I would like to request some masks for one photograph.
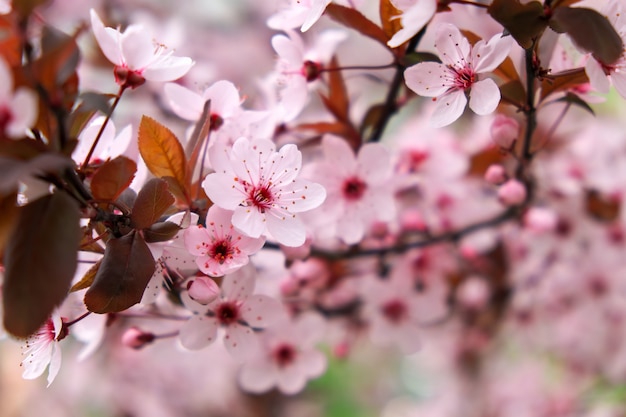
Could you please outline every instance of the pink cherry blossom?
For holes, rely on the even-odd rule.
[[[325,322],[320,316],[314,313],[307,313],[291,321],[284,320],[264,330],[261,336],[261,346],[253,356],[245,362],[239,375],[239,381],[242,388],[248,392],[257,393],[265,392],[276,386],[283,394],[295,394],[304,388],[308,379],[320,376],[326,369],[327,361],[324,354],[315,349],[315,345],[324,337]]]
[[[256,277],[252,268],[244,268],[224,278],[219,298],[205,306],[201,305],[190,298],[187,293],[183,293],[183,300],[187,308],[195,313],[183,326],[180,331],[180,341],[185,348],[192,350],[200,349],[212,343],[217,337],[218,328],[225,328],[224,343],[227,350],[235,357],[242,359],[250,355],[256,347],[257,341],[253,329],[264,328],[270,325],[278,319],[283,312],[281,304],[276,300],[266,295],[260,294],[253,294]]]
[[[232,211],[225,210],[217,206],[212,206],[209,210],[206,220],[206,227],[199,225],[186,229],[184,234],[185,246],[192,255],[197,256],[196,261],[199,269],[210,276],[215,277],[221,276],[235,271],[248,263],[249,256],[259,251],[265,242],[264,238],[251,238],[243,235],[235,230],[231,222]]]
[[[434,15],[437,9],[437,0],[424,0],[404,1],[392,0],[393,5],[402,11],[402,15],[395,17],[401,20],[402,28],[388,41],[387,45],[393,48],[400,46],[418,33],[430,20]]]
[[[19,138],[24,137],[28,129],[35,123],[37,115],[37,98],[35,94],[27,88],[21,87],[14,91],[13,77],[8,66],[2,58],[0,58],[0,137],[5,135],[11,138]]]
[[[241,101],[238,91],[234,84],[229,81],[221,80],[216,82],[204,90],[202,94],[196,93],[176,83],[167,83],[164,88],[165,95],[172,110],[181,118],[194,122],[199,120],[202,114],[205,102],[209,100],[211,101],[210,113],[214,124],[219,123],[220,125],[238,113],[240,109]],[[213,126],[214,130],[219,126]]]
[[[245,138],[239,138],[231,148],[217,144],[210,149],[210,160],[216,172],[207,176],[201,184],[207,195],[216,205],[228,210],[233,210],[232,224],[241,232],[250,237],[255,238],[268,234],[281,244],[294,247],[304,244],[306,237],[305,226],[297,214],[317,208],[325,200],[326,192],[321,185],[305,180],[297,179],[302,163],[300,152],[294,144],[285,145],[277,152],[272,141],[261,139],[250,141]]]
[[[477,115],[484,115],[492,113],[496,108],[500,100],[500,91],[495,82],[490,78],[480,79],[480,74],[492,71],[507,57],[511,44],[511,37],[498,34],[494,36],[487,42],[483,40],[479,41],[472,47],[469,42],[461,33],[457,27],[451,24],[441,24],[436,33],[436,46],[443,63],[425,62],[414,65],[405,71],[405,80],[408,87],[419,95],[427,97],[434,97],[437,103],[430,123],[435,127],[447,126],[461,116],[468,101],[465,94],[469,94],[469,106]]]
[[[392,175],[390,156],[384,145],[372,143],[363,145],[356,156],[344,139],[327,134],[322,141],[324,160],[313,166],[314,176],[327,190],[328,198],[320,210],[319,220],[325,223],[332,230],[328,231],[350,245],[360,241],[374,221],[388,221],[394,218],[396,212],[393,194],[394,189],[388,185]]]
[[[191,58],[172,56],[173,51],[168,51],[164,45],[154,43],[152,36],[142,25],[129,25],[124,32],[105,26],[93,8],[90,12],[92,28],[97,41],[103,53],[115,66],[114,70],[117,83],[124,87],[136,88],[147,80],[162,82],[175,80],[185,75],[194,64]]]
[[[132,125],[125,126],[121,131],[117,132],[113,121],[109,120],[91,157],[90,163],[104,162],[108,159],[112,159],[127,152],[133,139],[132,130]],[[79,136],[79,142],[72,154],[72,158],[79,164],[83,162],[87,155],[95,139],[105,120],[105,116],[99,116],[94,119],[84,128]]]
[[[608,93],[611,83],[621,96],[626,98],[626,48],[624,48],[620,57],[614,63],[606,63],[591,55],[585,66],[586,75],[588,75],[591,86],[602,93]],[[626,43],[626,11],[622,6],[621,2],[615,0],[607,2],[603,11],[620,36],[622,41]]]
[[[269,18],[267,23],[270,28],[278,30],[292,29],[301,26],[301,31],[304,32],[311,28],[319,19],[328,5],[333,0],[290,0],[289,3],[285,8]]]
[[[37,332],[27,339],[23,348],[23,353],[24,358],[21,364],[24,369],[22,376],[25,379],[35,379],[44,373],[48,367],[48,386],[54,381],[60,369],[61,363],[61,351],[58,341],[67,335],[67,330],[64,328],[63,323],[58,311],[54,311],[51,316]]]
[[[312,45],[307,48],[300,35],[292,31],[287,31],[287,35],[276,35],[271,39],[272,46],[278,55],[277,70],[279,75],[278,82],[281,86],[280,95],[280,102],[284,108],[284,119],[289,122],[299,114],[307,103],[310,84],[318,80],[324,65],[329,61],[340,43],[347,39],[347,33],[342,30],[333,29],[325,31],[318,35]]]

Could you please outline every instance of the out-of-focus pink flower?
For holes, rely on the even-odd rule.
[[[325,326],[324,320],[318,315],[313,313],[307,313],[291,321],[284,320],[269,328],[264,330],[261,336],[261,345],[254,356],[244,363],[239,376],[239,382],[244,390],[254,393],[263,393],[276,386],[284,394],[295,394],[304,388],[308,379],[318,377],[325,371],[327,363],[325,355],[316,349],[314,345],[323,339]]]
[[[48,367],[48,387],[54,381],[60,369],[61,363],[61,350],[58,341],[67,335],[60,315],[58,311],[54,311],[51,316],[37,332],[27,339],[23,348],[23,358],[21,365],[24,369],[22,376],[25,379],[35,379],[44,373]]]
[[[504,183],[507,179],[506,169],[500,164],[493,164],[488,167],[484,177],[486,181],[492,184],[497,185]]]
[[[401,15],[397,17],[401,20],[402,28],[388,41],[387,45],[393,48],[400,46],[418,33],[430,20],[435,14],[437,7],[437,0],[432,0],[396,1],[391,0],[394,6],[402,11]]]
[[[216,205],[228,210],[235,210],[231,222],[239,231],[253,238],[268,234],[282,245],[295,247],[304,244],[306,239],[305,225],[296,214],[316,208],[325,200],[326,192],[321,185],[297,178],[301,168],[302,157],[300,152],[294,144],[285,145],[277,152],[272,141],[262,139],[250,141],[245,138],[239,138],[231,148],[217,144],[210,149],[210,160],[216,172],[207,176],[201,184],[208,196]]]
[[[37,99],[35,94],[27,88],[21,87],[14,91],[13,78],[11,74],[10,69],[3,59],[0,58],[0,135],[5,135],[11,138],[17,138],[24,137],[28,129],[35,123],[37,115]]]
[[[248,263],[249,256],[259,251],[265,242],[264,238],[250,238],[238,232],[231,223],[232,212],[214,205],[209,210],[206,220],[206,227],[198,225],[186,229],[184,233],[185,246],[191,254],[197,256],[196,261],[199,269],[206,274],[213,277],[221,276],[235,271]]]
[[[140,349],[153,342],[156,336],[153,333],[145,332],[136,327],[131,327],[125,331],[122,337],[121,341],[123,345],[135,349]]]
[[[210,109],[212,128],[215,130],[232,117],[236,116],[240,110],[241,100],[237,89],[234,84],[229,81],[224,80],[220,80],[208,87],[202,94],[198,94],[176,83],[167,83],[164,88],[165,95],[172,109],[179,117],[193,122],[198,121],[202,114],[205,102],[211,100]]]
[[[394,188],[389,186],[392,173],[389,151],[382,145],[373,143],[364,145],[356,156],[345,140],[331,135],[326,135],[323,139],[322,144],[324,159],[313,167],[315,177],[327,190],[328,198],[318,213],[321,222],[330,223],[335,230],[334,234],[348,244],[353,244],[360,241],[369,227],[376,221],[389,221],[395,217]]]
[[[210,303],[219,297],[220,293],[220,288],[213,279],[205,276],[198,276],[188,284],[188,292],[190,298],[199,303],[205,305]]]
[[[112,120],[109,120],[93,153],[91,158],[90,163],[111,159],[123,154],[127,151],[133,139],[132,132],[132,126],[128,125],[118,132],[116,132],[116,128]],[[72,154],[72,158],[79,164],[83,162],[87,155],[97,135],[105,120],[105,116],[100,116],[91,121],[79,135],[79,141]]]
[[[340,43],[347,39],[347,32],[340,30],[327,30],[318,35],[312,47],[306,48],[300,35],[292,31],[288,31],[286,35],[276,35],[271,39],[272,46],[278,55],[277,68],[279,75],[278,81],[281,85],[280,100],[285,112],[283,117],[286,121],[290,121],[300,113],[306,104],[308,98],[309,84],[318,79],[324,66],[331,58]]]
[[[187,73],[194,63],[191,58],[172,56],[173,51],[168,51],[164,45],[155,44],[151,34],[140,25],[129,25],[124,32],[105,26],[93,8],[90,12],[93,32],[100,47],[105,56],[115,65],[114,71],[117,83],[123,87],[135,88],[143,84],[146,80],[163,82],[176,80]]]
[[[519,123],[514,119],[504,115],[498,114],[493,121],[490,132],[493,141],[499,146],[506,149],[510,149],[519,136],[520,130]]]
[[[436,98],[437,104],[431,119],[431,124],[435,127],[442,127],[448,125],[458,119],[462,114],[468,101],[466,95],[470,95],[469,106],[478,115],[490,114],[496,109],[501,97],[499,89],[495,82],[490,78],[480,79],[480,74],[492,71],[507,57],[511,46],[511,37],[498,34],[493,37],[487,42],[483,40],[479,41],[472,47],[469,42],[461,33],[457,27],[451,24],[442,24],[437,31],[435,44],[443,63],[425,62],[414,65],[405,71],[405,78],[407,86],[417,94],[423,96]]]
[[[328,5],[333,0],[290,0],[288,6],[268,19],[267,23],[270,28],[278,30],[292,29],[301,26],[301,31],[304,32],[311,28],[319,19]]]
[[[526,198],[527,194],[526,188],[523,183],[515,179],[511,179],[506,182],[499,187],[498,192],[498,197],[503,204],[510,205],[517,205],[523,203]]]
[[[192,350],[200,349],[211,344],[216,338],[219,327],[225,328],[224,344],[227,350],[235,357],[241,359],[248,357],[257,346],[258,342],[252,328],[265,328],[277,320],[283,312],[281,303],[267,295],[253,294],[255,283],[254,269],[244,268],[224,278],[219,298],[204,306],[191,299],[187,293],[183,293],[183,300],[187,308],[196,313],[183,326],[180,331],[180,340],[183,346]]]

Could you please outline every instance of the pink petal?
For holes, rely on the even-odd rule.
[[[305,375],[301,372],[296,367],[292,366],[288,366],[283,369],[278,375],[278,381],[277,385],[280,391],[286,394],[290,395],[295,394],[303,390],[306,385],[307,380]]]
[[[304,180],[296,179],[290,185],[289,189],[284,192],[280,198],[281,204],[285,204],[291,213],[297,213],[311,210],[320,206],[324,201],[326,197],[326,190],[319,184]]]
[[[613,85],[619,94],[624,98],[626,98],[626,73],[622,72],[614,72],[611,76],[611,80],[613,84]],[[626,68],[623,69],[626,70]]]
[[[358,167],[358,171],[368,184],[377,184],[386,182],[392,173],[390,155],[388,150],[383,145],[376,143],[370,143],[364,145],[359,151],[357,158]]]
[[[434,15],[436,11],[437,3],[435,0],[419,0],[401,15],[401,20],[403,29],[395,33],[393,37],[388,41],[387,45],[393,48],[397,47],[408,41],[412,37],[423,28]]]
[[[217,335],[218,323],[217,319],[201,315],[194,315],[181,327],[179,336],[182,346],[190,350],[197,350],[205,347],[213,343]]]
[[[312,346],[323,338],[326,328],[326,322],[319,314],[312,312],[307,312],[297,318],[293,330],[291,334],[298,343],[299,346],[307,348]]]
[[[272,363],[264,359],[248,362],[241,369],[238,380],[242,388],[246,391],[253,393],[262,393],[270,390],[276,383],[276,370]]]
[[[433,62],[424,62],[412,66],[405,70],[404,74],[406,85],[417,94],[426,97],[437,97],[443,94],[453,86],[452,82],[448,78],[448,70],[444,65]]]
[[[203,247],[203,243],[209,243],[209,236],[206,229],[199,225],[190,227],[184,231],[184,239],[185,245],[190,254],[197,256],[206,255],[206,250],[204,245]]]
[[[6,133],[11,137],[23,137],[28,129],[35,124],[37,113],[37,97],[34,92],[25,88],[19,88],[15,93],[11,102],[10,107],[12,110],[12,118],[6,129]]]
[[[240,106],[241,102],[239,92],[233,83],[229,81],[221,80],[210,86],[204,93],[205,100],[211,100],[211,107],[210,112],[219,115],[223,118],[231,117]]]
[[[306,231],[304,223],[294,214],[291,214],[287,212],[279,212],[276,210],[271,210],[268,216],[266,216],[267,224],[267,230],[276,241],[284,246],[293,247],[298,247],[304,244],[306,240]]]
[[[592,58],[589,58],[585,66],[586,73],[589,78],[591,86],[596,90],[601,93],[608,93],[610,89],[610,82],[603,69],[599,62]]]
[[[271,163],[272,172],[271,176],[273,183],[289,183],[293,181],[300,172],[302,164],[302,154],[294,144],[287,144],[282,147],[277,154],[273,155]],[[265,175],[269,177],[269,175],[266,171]]]
[[[213,203],[227,210],[236,210],[244,200],[244,196],[238,189],[231,187],[235,183],[232,175],[217,173],[207,175],[202,183],[202,187],[207,195]]]
[[[345,176],[354,174],[357,168],[357,164],[355,155],[351,147],[347,144],[345,140],[339,137],[327,133],[322,140],[322,146],[324,153],[326,163],[340,176]]]
[[[471,50],[469,42],[461,33],[457,27],[452,24],[446,23],[442,23],[438,28],[436,34],[435,46],[439,52],[440,57],[444,64],[459,68],[465,67]]]
[[[511,36],[503,36],[500,34],[496,34],[486,43],[481,40],[475,45],[472,51],[472,61],[475,73],[479,73],[492,71],[500,65],[506,58],[511,48],[513,40]]]
[[[280,96],[281,104],[285,110],[283,117],[285,121],[290,121],[298,116],[307,104],[309,97],[309,93],[306,79],[302,76],[298,75],[293,75],[288,78],[284,87],[280,92]]]
[[[284,60],[293,67],[298,68],[303,62],[303,46],[296,35],[295,39],[290,39],[289,37],[282,35],[276,35],[272,37],[271,42],[273,48],[276,52],[280,59]]]
[[[198,94],[176,83],[169,83],[164,86],[165,97],[174,113],[185,120],[196,121],[199,119],[203,109],[205,100]]]
[[[325,371],[327,367],[327,359],[325,355],[321,352],[314,349],[302,351],[299,355],[299,361],[301,365],[300,368],[308,378],[314,378],[322,375]]]
[[[154,58],[154,47],[151,34],[147,32],[145,28],[139,25],[130,25],[121,36],[121,50],[124,61],[130,69],[139,70],[143,70]]]
[[[469,106],[477,115],[484,115],[492,113],[497,107],[501,99],[500,91],[496,84],[493,80],[488,78],[474,83],[471,88]]]
[[[312,4],[310,9],[301,28],[301,32],[305,32],[312,27],[313,24],[317,22],[322,15],[327,5],[331,3],[331,0],[311,0]]]
[[[169,56],[150,65],[144,70],[143,75],[147,80],[158,82],[166,82],[175,80],[185,75],[191,68],[194,64],[194,61],[188,57],[179,57]]]
[[[123,60],[120,43],[121,41],[121,34],[113,28],[106,28],[97,14],[92,8],[90,12],[92,28],[95,37],[103,53],[109,61],[117,65],[123,64]]]
[[[232,224],[242,233],[253,238],[258,238],[267,230],[266,215],[261,213],[256,207],[236,207],[232,219]]]
[[[50,362],[48,370],[47,384],[48,388],[52,383],[58,374],[60,370],[61,366],[62,356],[60,347],[58,343],[54,342],[52,345],[52,353]]]
[[[454,90],[449,93],[437,98],[437,104],[431,118],[431,127],[441,127],[446,126],[457,120],[462,115],[467,102],[464,91],[460,90]]]
[[[248,296],[241,307],[242,318],[253,328],[264,328],[269,326],[276,322],[284,313],[283,307],[281,303],[273,298],[262,294]]]
[[[10,96],[13,92],[13,78],[10,69],[4,60],[5,59],[0,59],[0,101],[2,101]]]
[[[363,237],[365,233],[365,226],[360,216],[352,215],[347,215],[343,214],[345,215],[337,222],[337,236],[342,239],[345,243],[350,244],[355,244],[359,242]]]
[[[250,356],[258,347],[258,340],[251,328],[236,323],[227,327],[224,339],[224,344],[228,352],[235,358],[240,360],[244,360]]]
[[[252,294],[255,286],[255,277],[253,268],[245,268],[224,278],[222,285],[223,298],[227,300],[243,300]]]

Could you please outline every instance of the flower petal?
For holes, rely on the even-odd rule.
[[[404,71],[405,82],[408,87],[417,94],[426,97],[437,97],[443,94],[451,88],[453,84],[448,78],[448,70],[444,65],[433,62],[424,62],[411,66]]]
[[[217,335],[218,323],[217,319],[201,315],[194,315],[181,327],[179,336],[182,346],[190,350],[197,350],[205,347],[213,343]]]
[[[442,23],[438,28],[436,32],[435,46],[439,53],[441,59],[444,64],[459,68],[464,68],[470,55],[471,47],[468,40],[464,37],[455,25],[448,23]]]
[[[188,57],[181,57],[167,56],[168,57],[159,60],[151,64],[144,70],[142,75],[148,80],[158,82],[166,82],[175,80],[185,75],[191,68],[194,64],[194,61]]]
[[[492,113],[498,106],[501,96],[500,91],[495,82],[491,79],[487,78],[473,84],[470,94],[469,106],[477,115],[484,115]]]
[[[224,342],[226,349],[233,357],[240,360],[244,360],[254,353],[258,345],[258,340],[251,328],[237,323],[227,326]]]
[[[106,28],[97,14],[92,8],[90,13],[92,28],[95,37],[103,53],[109,61],[117,65],[123,65],[123,60],[121,48],[121,33],[113,28]]]
[[[477,42],[472,51],[472,61],[475,73],[489,72],[492,71],[500,65],[506,58],[511,48],[513,40],[511,36],[503,36],[500,34],[496,34],[486,43],[482,41]]]
[[[242,318],[253,328],[264,328],[269,326],[276,322],[284,313],[282,304],[273,298],[262,294],[248,296],[241,307]]]
[[[272,209],[268,216],[266,216],[267,224],[267,230],[276,241],[284,246],[293,247],[298,247],[304,244],[306,240],[306,231],[304,223],[294,214],[280,212]]]
[[[201,116],[205,101],[202,96],[176,83],[169,83],[164,86],[165,97],[168,103],[176,115],[186,120],[193,121],[197,121]]]
[[[437,104],[431,118],[430,122],[432,127],[441,127],[446,126],[457,120],[462,115],[467,102],[464,91],[460,90],[455,90],[443,96],[437,98]]]

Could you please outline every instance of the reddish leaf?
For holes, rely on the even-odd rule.
[[[93,253],[104,254],[104,249],[98,242],[94,240],[93,235],[93,228],[85,226],[81,228],[81,237],[79,249],[81,251],[91,252]]]
[[[503,101],[514,105],[519,108],[522,108],[524,105],[526,97],[525,89],[520,80],[516,80],[510,81],[500,87],[501,95]]]
[[[19,15],[23,17],[28,17],[32,13],[35,8],[40,6],[48,2],[50,0],[17,0],[13,2],[13,8]]]
[[[349,101],[347,89],[342,73],[339,69],[339,64],[335,55],[333,57],[328,67],[331,71],[328,72],[329,84],[329,93],[328,97],[324,96],[320,94],[326,108],[334,115],[337,120],[349,123]]]
[[[381,28],[371,21],[361,13],[355,9],[330,3],[327,7],[325,13],[340,24],[357,31],[363,35],[375,40],[388,48],[387,43],[390,39]]]
[[[543,4],[537,1],[533,1],[523,4],[518,0],[495,0],[488,6],[488,13],[508,31],[522,48],[527,49],[531,47],[534,39],[538,38],[547,27],[548,21],[545,16]]]
[[[91,183],[91,189],[94,199],[106,201],[115,201],[120,194],[129,186],[133,179],[137,170],[137,166],[134,161],[124,156],[119,156],[114,159],[107,161],[97,169],[93,175]]]
[[[18,28],[14,20],[12,15],[8,14],[0,15],[0,57],[2,57],[8,65],[13,67],[21,65],[22,61],[22,55],[21,42]]]
[[[14,231],[19,212],[17,204],[17,192],[12,192],[8,194],[0,196],[0,213],[3,213],[0,217],[0,259],[2,253],[3,253],[9,238]]]
[[[173,239],[176,234],[181,230],[181,227],[175,223],[167,221],[163,222],[159,222],[154,224],[148,228],[143,230],[145,241],[149,243],[158,242],[162,242],[167,241]]]
[[[583,0],[557,0],[552,3],[552,8],[563,7],[573,5]]]
[[[134,229],[145,229],[152,225],[172,206],[175,201],[173,195],[169,192],[167,183],[163,179],[153,178],[145,184],[138,194],[131,212],[131,224]]]
[[[591,52],[594,56],[607,65],[616,62],[622,54],[624,47],[622,40],[607,18],[594,10],[586,8],[578,8],[560,7],[554,10],[550,23],[551,28],[558,32],[566,32],[577,46],[583,50]]]
[[[583,68],[575,71],[566,71],[561,73],[553,74],[543,79],[541,85],[541,100],[554,93],[567,90],[581,85],[588,84],[589,80]]]
[[[402,29],[401,19],[399,17],[403,13],[394,6],[390,0],[380,0],[379,13],[382,24],[382,28],[386,36],[390,39],[397,32]]]
[[[621,209],[621,203],[619,198],[613,198],[604,196],[593,190],[589,190],[586,194],[585,202],[586,206],[586,210],[589,215],[599,221],[606,222],[613,222],[619,217]]]
[[[174,178],[181,189],[188,190],[187,163],[184,151],[180,143],[174,134],[167,128],[155,120],[147,116],[143,116],[139,127],[138,140],[139,150],[144,161],[151,172],[158,177],[164,177],[168,176]]]
[[[61,303],[67,295],[77,264],[77,253],[80,239],[79,208],[75,200],[63,192],[58,192],[39,199],[19,209],[19,216],[13,233],[8,242],[5,255],[5,280],[3,290],[4,326],[7,331],[18,337],[26,337],[32,334],[47,320],[53,309]]]
[[[136,304],[141,300],[143,293],[155,270],[155,262],[147,245],[139,233],[134,230],[121,238],[109,240],[104,256],[92,283],[85,295],[84,301],[89,311],[97,313],[110,313],[123,311]]]
[[[92,266],[84,275],[79,282],[76,283],[71,287],[70,292],[75,292],[87,288],[91,286],[99,269],[101,264],[101,259],[94,264]]]
[[[195,169],[201,150],[206,140],[208,140],[211,126],[211,115],[210,113],[211,101],[207,100],[204,105],[202,114],[198,121],[194,127],[194,130],[188,142],[185,150],[188,160],[187,172],[191,176]],[[191,178],[188,178],[187,184],[191,182]]]

